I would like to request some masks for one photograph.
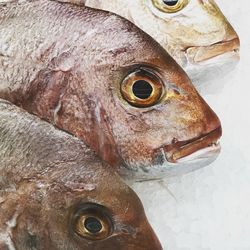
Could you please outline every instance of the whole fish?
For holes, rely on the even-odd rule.
[[[240,44],[238,35],[221,11],[214,0],[134,0],[86,0],[86,6],[110,11],[118,14],[126,18],[131,21],[158,41],[168,52],[185,70],[194,82],[201,85],[206,80],[211,80],[217,78],[221,75],[225,74],[232,70],[239,60],[239,50]]]
[[[44,119],[81,139],[113,167],[120,166],[119,171],[125,177],[137,180],[142,179],[161,178],[167,175],[186,172],[208,164],[216,158],[220,150],[218,141],[221,136],[221,125],[219,119],[197,92],[185,73],[160,45],[130,22],[114,14],[75,5],[46,0],[24,1],[16,1],[0,5],[0,97],[9,101]]]
[[[37,250],[75,250],[79,249],[92,250],[138,250],[161,250],[161,246],[146,218],[142,204],[134,192],[105,164],[82,142],[76,138],[57,129],[52,125],[24,111],[5,101],[0,101],[0,227],[0,249]]]

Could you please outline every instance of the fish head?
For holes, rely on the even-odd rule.
[[[176,1],[148,0],[148,7],[152,13],[152,18],[155,19],[158,30],[159,39],[164,47],[177,61],[186,71],[191,78],[195,80],[200,80],[218,77],[218,73],[225,73],[229,71],[235,66],[239,59],[239,50],[240,44],[238,35],[221,11],[214,0],[180,0]]]
[[[140,176],[145,174],[146,178],[161,178],[178,169],[188,169],[203,166],[215,159],[219,151],[217,142],[221,135],[221,127],[219,119],[197,92],[186,74],[165,50],[153,39],[130,22],[114,14],[92,10],[99,16],[105,15],[101,23],[95,23],[95,29],[88,32],[82,39],[75,41],[69,36],[59,44],[66,47],[67,39],[71,49],[53,59],[47,69],[40,72],[30,87],[31,91],[26,94],[27,102],[24,106],[29,111],[49,120],[58,127],[75,135],[97,152],[102,158],[112,166],[125,165],[124,171]],[[78,21],[81,12],[78,8],[78,17],[71,12],[71,20],[76,22],[67,22],[67,27],[73,32],[85,19]],[[187,161],[190,167],[184,167]]]
[[[141,63],[136,65],[131,65],[122,71],[116,86],[111,92],[113,98],[105,109],[108,113],[107,115],[110,119],[110,130],[113,134],[113,138],[116,143],[119,155],[122,159],[126,166],[130,167],[135,176],[139,176],[146,179],[150,176],[152,179],[166,176],[182,174],[209,164],[216,159],[220,151],[219,140],[222,134],[221,124],[219,118],[202,98],[193,86],[190,80],[181,68],[165,53],[159,50],[157,55],[152,56],[153,60],[141,61]],[[119,109],[118,114],[113,111]],[[145,53],[148,53],[145,48],[143,47]],[[113,102],[115,106],[109,106]],[[143,58],[141,56],[138,61]]]
[[[77,82],[72,88],[84,92],[78,100],[70,95],[64,100],[70,107],[65,106],[70,112],[58,112],[71,117],[57,117],[60,126],[64,127],[64,122],[68,123],[69,129],[82,138],[96,150],[102,158],[112,165],[124,164],[139,175],[148,174],[153,178],[154,174],[161,177],[175,171],[189,171],[189,167],[194,168],[206,165],[217,157],[219,150],[218,140],[221,135],[221,125],[217,116],[200,96],[195,89],[187,76],[174,60],[156,43],[151,43],[144,37],[141,41],[126,47],[126,51],[130,56],[125,56],[122,48],[111,55],[118,63],[114,65],[107,64],[95,65],[93,70],[88,73],[88,79],[84,78],[87,85],[81,85],[83,81]],[[97,77],[91,74],[95,70]],[[133,53],[129,52],[132,48]]]
[[[146,218],[142,204],[137,196],[117,175],[110,172],[108,168],[104,166],[100,169],[100,163],[92,164],[93,169],[82,166],[55,172],[50,176],[50,181],[46,180],[41,180],[23,185],[22,189],[22,197],[19,201],[18,206],[12,206],[16,209],[15,220],[15,224],[10,230],[12,243],[20,249],[96,249],[136,249],[140,250],[147,249],[162,249],[158,239],[153,231]]]
[[[160,43],[186,71],[192,80],[198,80],[202,81],[212,79],[216,77],[220,74],[224,74],[232,70],[239,60],[239,49],[240,45],[239,38],[237,34],[220,9],[217,5],[214,0],[147,0],[125,1],[121,0],[111,1],[106,1],[86,0],[86,6],[108,10],[118,14],[128,19],[150,35]]]

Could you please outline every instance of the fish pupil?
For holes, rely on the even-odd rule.
[[[178,2],[178,0],[163,0],[163,3],[169,6],[175,6]]]
[[[91,233],[94,234],[98,233],[102,230],[102,226],[101,222],[97,219],[93,217],[89,217],[84,221],[84,225],[87,230]]]
[[[136,81],[133,85],[133,92],[136,97],[141,99],[145,99],[149,98],[153,91],[153,89],[151,85],[151,84],[146,81],[142,80],[140,80]]]

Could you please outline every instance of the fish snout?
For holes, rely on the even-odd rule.
[[[238,35],[232,26],[214,1],[211,1],[207,4],[212,11],[210,15],[211,28],[207,34],[207,45],[203,39],[203,45],[189,46],[185,51],[187,57],[191,63],[199,63],[204,62],[213,58],[218,57],[224,55],[224,56],[230,54],[230,60],[235,59],[235,60],[239,59],[240,40]]]
[[[200,162],[202,166],[207,165],[207,161],[212,162],[218,155],[220,151],[220,147],[219,140],[222,135],[222,130],[221,123],[218,117],[212,109],[211,109],[201,97],[200,102],[201,100],[200,106],[203,114],[200,118],[200,122],[196,121],[200,124],[200,131],[196,135],[189,139],[182,140],[177,138],[173,140],[172,144],[163,147],[167,161],[174,164],[183,163],[186,161],[192,162],[194,160]],[[192,132],[192,126],[186,129],[186,135],[190,134],[189,133],[194,135]]]
[[[168,162],[173,163],[177,163],[181,161],[183,162],[186,157],[187,157],[191,158],[192,154],[194,157],[195,155],[199,156],[199,151],[203,151],[204,155],[201,157],[205,158],[205,154],[210,155],[211,155],[212,152],[216,153],[215,152],[219,153],[220,149],[219,140],[222,134],[222,130],[220,125],[219,127],[212,131],[208,133],[190,140],[183,141],[179,141],[173,144],[165,146],[164,148],[165,152]]]
[[[187,57],[195,63],[198,63],[203,62],[210,59],[227,54],[231,54],[231,57],[234,57],[235,59],[239,59],[240,40],[238,35],[232,26],[228,21],[225,16],[221,13],[221,17],[219,23],[217,24],[218,28],[217,33],[218,35],[213,38],[215,39],[212,43],[205,46],[189,47],[186,51]]]

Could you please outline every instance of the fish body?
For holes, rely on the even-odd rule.
[[[116,13],[126,18],[131,21],[158,41],[168,52],[185,70],[194,82],[201,85],[208,80],[215,80],[221,75],[225,74],[232,70],[239,60],[239,50],[240,44],[238,35],[233,28],[217,5],[214,0],[208,0],[204,1],[196,0],[180,0],[174,1],[152,0],[113,0],[109,1],[101,0],[86,0],[86,6],[102,9]]]
[[[0,97],[17,105],[81,139],[114,168],[120,165],[119,171],[124,177],[136,180],[158,178],[174,174],[187,172],[208,164],[216,158],[220,150],[218,143],[221,133],[221,125],[217,116],[199,95],[185,73],[158,43],[130,22],[114,14],[75,5],[46,0],[18,1],[0,5]]]
[[[0,100],[0,224],[0,249],[39,250],[47,249],[59,250],[84,249],[89,250],[136,249],[140,250],[163,249],[147,220],[142,204],[137,196],[121,179],[116,173],[99,159],[96,154],[77,138],[57,129],[52,125],[24,111],[5,101]]]

